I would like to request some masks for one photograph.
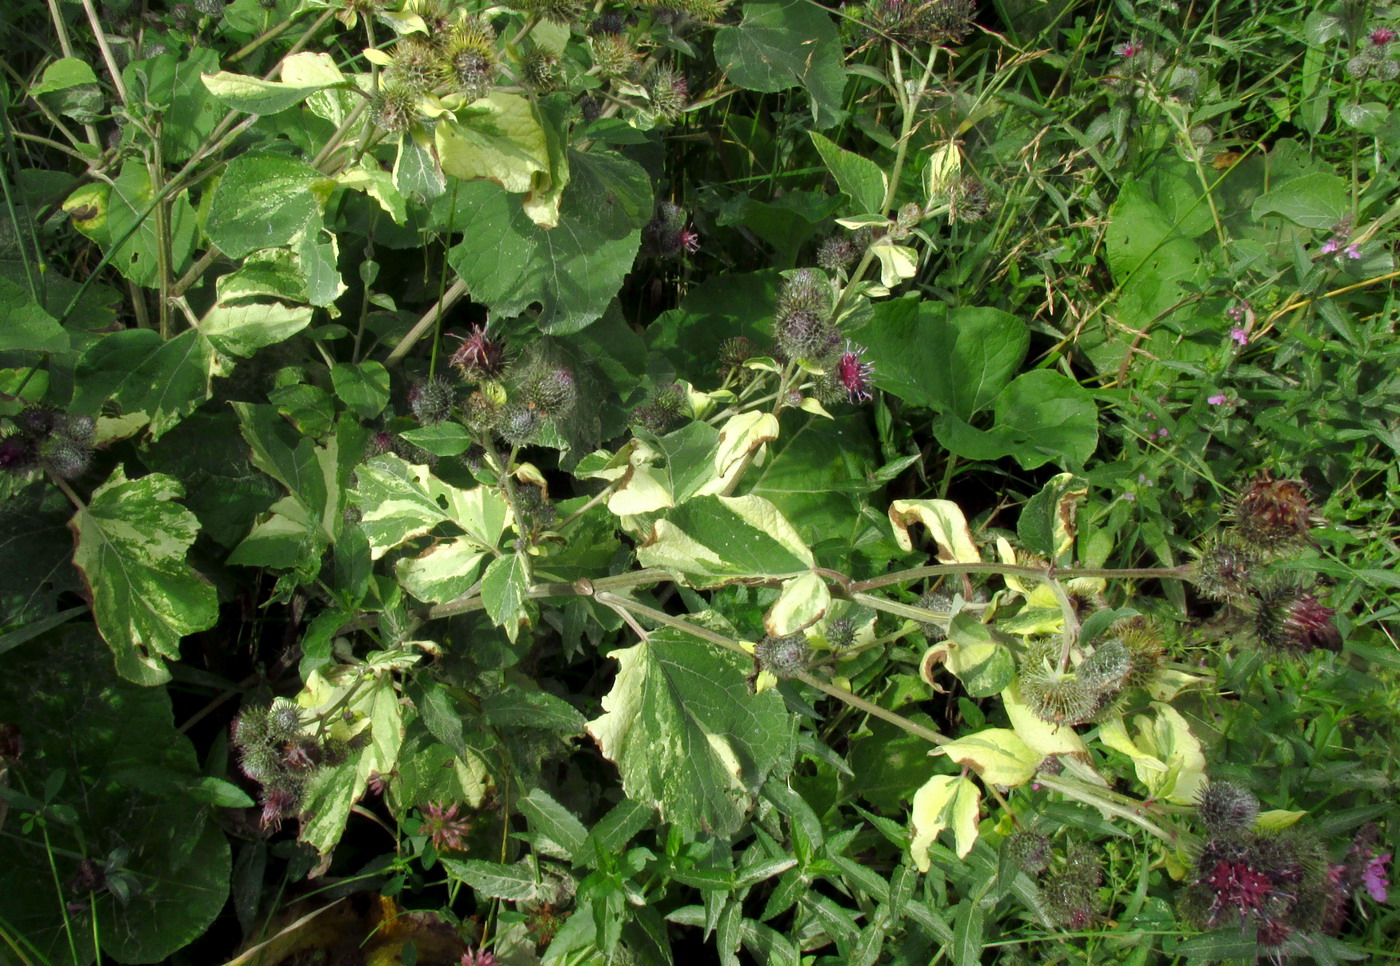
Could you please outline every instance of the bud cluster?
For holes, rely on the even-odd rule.
[[[47,405],[39,404],[27,407],[12,418],[14,430],[0,439],[0,469],[20,472],[40,465],[62,479],[72,479],[81,475],[87,468],[91,459],[95,434],[95,422],[88,416],[74,416]]]
[[[812,391],[821,402],[830,403],[843,399],[853,402],[863,402],[873,398],[871,381],[875,367],[864,358],[866,349],[847,340],[843,343],[839,329],[830,318],[834,308],[832,284],[820,269],[804,268],[786,274],[780,289],[775,312],[775,350],[780,357],[817,372]],[[800,394],[793,404],[800,402]]]
[[[1201,929],[1254,924],[1261,946],[1278,946],[1293,930],[1314,930],[1322,926],[1333,901],[1334,886],[1329,876],[1325,852],[1317,839],[1297,826],[1274,832],[1255,828],[1259,803],[1249,791],[1234,783],[1217,781],[1205,786],[1199,804],[1199,817],[1207,835],[1196,856],[1189,881],[1178,897],[1179,912],[1188,923]]]
[[[1160,670],[1164,658],[1161,637],[1154,627],[1141,618],[1119,622],[1085,654],[1081,654],[1077,665],[1072,662],[1062,670],[1059,666],[1059,644],[1049,639],[1030,644],[1020,663],[1019,690],[1022,701],[1042,720],[1059,725],[1077,725],[1099,720],[1114,709],[1123,695],[1131,689],[1145,686]]]
[[[1198,548],[1190,577],[1202,595],[1219,601],[1240,603],[1252,617],[1254,637],[1271,650],[1302,653],[1322,648],[1339,649],[1341,637],[1333,621],[1334,610],[1322,604],[1312,587],[1298,582],[1296,576],[1280,576],[1269,572],[1269,564],[1308,545],[1310,530],[1318,520],[1306,484],[1299,480],[1276,479],[1266,472],[1254,480],[1236,500],[1231,512],[1231,526]]]
[[[303,727],[301,710],[293,701],[278,697],[268,707],[246,707],[233,724],[232,741],[239,754],[240,766],[245,775],[261,785],[262,826],[275,830],[283,819],[296,814],[312,777],[320,766],[340,764],[350,750],[347,742],[321,739],[308,734]]]
[[[930,0],[920,3],[915,0],[870,0],[863,12],[863,21],[875,32],[895,41],[913,44],[952,44],[962,42],[972,30],[977,5],[971,0]]]
[[[1045,837],[1029,832],[1017,832],[1007,841],[1007,846],[1020,861],[1021,868],[1029,874],[1038,874],[1037,885],[1040,906],[1047,919],[1060,927],[1077,931],[1087,928],[1098,915],[1101,905],[1098,892],[1104,878],[1100,857],[1093,847],[1080,842],[1070,842],[1061,854],[1052,853]]]

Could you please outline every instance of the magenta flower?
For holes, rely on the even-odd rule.
[[[481,950],[474,950],[463,954],[460,960],[460,966],[497,966],[499,961],[492,952]]]
[[[1375,30],[1368,36],[1373,45],[1380,47],[1389,44],[1396,36],[1395,31],[1383,27]]]
[[[1344,253],[1349,259],[1361,259],[1361,254],[1358,245],[1352,244],[1345,248]]]
[[[1228,401],[1228,397],[1224,393],[1220,393],[1208,397],[1207,402],[1211,405],[1223,405]]]
[[[1368,893],[1378,902],[1383,902],[1387,901],[1389,881],[1386,876],[1386,866],[1392,857],[1390,853],[1378,855],[1373,854],[1362,873],[1362,882]]]
[[[1157,438],[1162,439],[1166,438],[1170,435],[1168,430],[1165,428],[1159,428],[1154,435]]]
[[[862,354],[866,351],[864,347],[855,344],[847,340],[844,352],[836,364],[836,379],[846,391],[851,402],[872,400],[870,379],[874,371],[874,365],[861,359]]]
[[[1341,246],[1340,240],[1334,237],[1326,242],[1321,249],[1321,254],[1331,254],[1337,252]]]
[[[1239,346],[1243,347],[1248,343],[1249,339],[1247,331],[1242,328],[1236,327],[1231,329],[1229,334],[1230,338],[1236,342]]]
[[[692,228],[686,228],[681,230],[678,236],[678,241],[681,247],[687,252],[693,254],[699,251],[700,247],[700,239],[698,233]]]
[[[1114,48],[1114,53],[1123,58],[1130,58],[1140,53],[1144,49],[1141,43],[1137,41],[1132,41]]]

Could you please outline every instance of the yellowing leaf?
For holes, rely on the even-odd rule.
[[[1262,828],[1274,831],[1291,826],[1307,815],[1307,811],[1297,810],[1285,810],[1278,809],[1261,812],[1256,819],[1256,824]]]
[[[1205,759],[1199,742],[1191,732],[1185,719],[1171,706],[1160,702],[1153,702],[1156,718],[1140,715],[1134,717],[1134,735],[1130,736],[1122,717],[1111,718],[1100,726],[1099,737],[1105,745],[1130,757],[1138,778],[1153,796],[1180,804],[1193,804],[1198,801],[1201,788],[1205,782]]]
[[[909,528],[915,523],[922,523],[928,528],[939,548],[938,558],[941,563],[979,563],[981,559],[962,511],[954,502],[943,500],[899,500],[892,503],[888,511],[897,544],[904,550],[912,550]]]
[[[1080,737],[1070,726],[1058,726],[1041,719],[1021,701],[1017,685],[1013,684],[1002,692],[1003,706],[1016,733],[1026,745],[1042,758],[1053,755],[1085,753],[1088,749]]]
[[[976,841],[980,792],[970,779],[954,776],[934,776],[915,793],[912,804],[911,823],[912,839],[910,849],[911,857],[919,871],[926,872],[930,869],[929,849],[943,829],[951,827],[954,833],[955,851],[960,858],[967,856]]]
[[[715,453],[714,464],[717,476],[698,491],[698,495],[719,494],[726,490],[733,475],[741,471],[747,464],[746,459],[752,453],[757,454],[765,444],[777,439],[779,435],[778,421],[771,413],[752,411],[734,415],[727,420],[721,430],[719,445]]]
[[[529,101],[518,95],[499,92],[492,93],[476,101],[454,117],[442,117],[436,125],[436,143],[444,172],[466,180],[483,179],[493,181],[512,193],[523,193],[531,190],[533,174],[549,170],[549,152],[545,133]]]
[[[1011,729],[993,728],[981,731],[944,745],[940,750],[953,760],[975,770],[984,781],[993,784],[1012,787],[1023,784],[1033,776],[1042,757],[1033,750]]]
[[[961,164],[961,151],[955,142],[939,146],[931,152],[925,172],[925,182],[927,202],[930,207],[936,198],[949,188],[960,172]]]
[[[675,506],[673,498],[661,475],[649,465],[634,466],[631,474],[621,486],[611,494],[607,502],[608,510],[620,516],[641,514]]]
[[[918,269],[918,253],[912,248],[895,244],[887,240],[874,243],[870,249],[881,262],[881,284],[887,289],[892,288],[904,280],[914,276]]]
[[[815,574],[809,573],[785,582],[781,594],[764,619],[765,629],[772,635],[778,637],[786,636],[805,629],[825,616],[831,605],[831,594],[826,582]]]

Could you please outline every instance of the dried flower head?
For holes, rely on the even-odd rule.
[[[383,87],[375,93],[371,101],[371,116],[378,127],[390,134],[403,133],[416,121],[419,94],[407,87],[395,85]]]
[[[1322,604],[1315,594],[1282,582],[1259,591],[1255,604],[1255,633],[1260,642],[1273,649],[1298,653],[1324,648],[1337,651],[1341,645],[1340,633],[1333,622],[1334,610]]]
[[[472,327],[466,336],[453,336],[461,341],[450,360],[450,365],[459,370],[464,379],[477,382],[498,378],[505,370],[505,347],[503,343],[488,336],[484,324],[477,324]]]
[[[1265,471],[1239,497],[1232,511],[1235,529],[1243,540],[1265,551],[1274,551],[1291,548],[1305,541],[1315,519],[1307,485],[1299,480],[1274,478]]]
[[[442,62],[438,50],[424,38],[413,34],[400,39],[394,46],[389,64],[385,66],[382,77],[386,87],[396,87],[420,96],[430,92],[437,82],[442,70]]]

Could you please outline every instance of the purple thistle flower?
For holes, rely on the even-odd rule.
[[[873,398],[870,388],[870,379],[874,371],[873,364],[863,361],[861,357],[866,349],[847,340],[844,352],[836,364],[836,372],[837,380],[846,391],[851,402],[868,401]]]
[[[1228,398],[1224,393],[1219,393],[1208,397],[1207,402],[1211,405],[1217,406],[1225,404],[1228,400]]]
[[[681,247],[687,252],[693,254],[699,251],[700,247],[700,239],[698,233],[692,228],[686,228],[681,230],[678,236],[678,241]]]
[[[1235,327],[1230,330],[1229,337],[1242,347],[1248,344],[1249,338],[1248,333],[1244,328]]]
[[[1379,47],[1385,46],[1395,39],[1396,35],[1395,31],[1388,28],[1378,28],[1369,34],[1369,38],[1373,45]]]
[[[1123,58],[1130,58],[1138,54],[1144,49],[1142,44],[1137,41],[1132,41],[1114,48],[1114,53]]]
[[[1386,867],[1392,856],[1388,853],[1378,855],[1373,853],[1370,859],[1362,872],[1362,882],[1370,896],[1378,902],[1383,902],[1387,901],[1389,881],[1386,876]]]

